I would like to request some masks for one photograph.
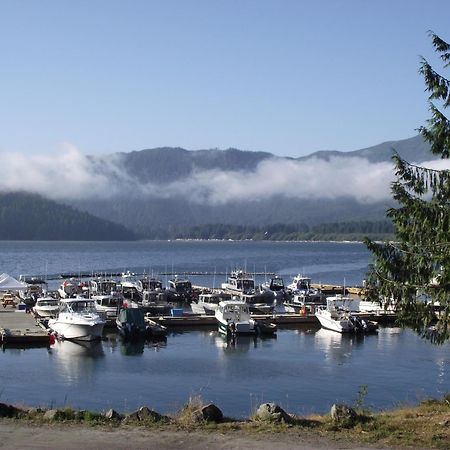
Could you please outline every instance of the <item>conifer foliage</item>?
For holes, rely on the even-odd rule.
[[[394,304],[401,325],[410,327],[423,336],[435,343],[442,343],[450,338],[450,170],[437,170],[412,164],[395,153],[393,157],[396,178],[391,187],[393,199],[397,202],[398,207],[388,209],[387,214],[392,221],[395,231],[395,238],[393,242],[377,243],[367,239],[366,244],[373,254],[374,261],[368,275],[369,294],[372,298],[385,299]],[[432,115],[425,126],[418,129],[429,145],[432,153],[446,159],[450,158],[450,122],[444,112],[450,105],[450,81],[432,67],[426,59],[422,58],[419,72],[423,75],[429,96],[429,108]],[[450,65],[450,45],[431,31],[430,36],[436,53],[442,62],[443,70],[448,69]]]

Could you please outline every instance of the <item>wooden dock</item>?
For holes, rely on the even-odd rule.
[[[0,343],[3,345],[18,345],[41,346],[50,345],[50,337],[47,331],[43,329],[37,324],[32,315],[15,309],[5,309],[0,311]]]

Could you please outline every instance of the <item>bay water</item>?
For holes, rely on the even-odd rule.
[[[43,407],[70,406],[76,408],[102,411],[111,407],[124,412],[146,405],[162,413],[174,413],[193,396],[216,403],[228,417],[248,417],[261,402],[274,401],[290,412],[302,414],[327,412],[334,402],[352,403],[363,400],[366,406],[378,410],[405,404],[415,404],[425,398],[442,396],[450,391],[450,345],[435,346],[406,330],[393,326],[381,327],[377,335],[359,336],[343,336],[312,324],[279,329],[276,337],[267,339],[242,337],[230,342],[220,336],[215,328],[170,330],[166,341],[131,344],[124,343],[116,333],[106,330],[102,342],[87,344],[56,342],[51,348],[3,349],[0,355],[0,401]],[[132,271],[138,273],[162,273],[209,272],[217,275],[190,277],[194,284],[217,286],[226,279],[223,274],[237,268],[260,273],[278,273],[287,284],[297,272],[310,276],[314,282],[361,285],[371,257],[364,245],[356,243],[332,243],[160,241],[118,242],[16,242],[2,241],[0,245],[0,270],[16,277],[21,274],[50,276],[60,273]],[[60,281],[50,280],[49,286],[54,289]],[[263,281],[265,276],[260,274],[257,281]],[[367,391],[363,398],[357,393]]]

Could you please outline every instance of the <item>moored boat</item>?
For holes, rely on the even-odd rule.
[[[59,311],[57,317],[49,320],[48,323],[49,328],[61,338],[79,340],[95,340],[101,338],[103,330],[106,321],[97,313],[93,300],[80,297],[76,298],[61,299]]]
[[[219,332],[228,336],[232,336],[242,334],[248,334],[252,335],[261,334],[271,334],[275,333],[277,328],[274,324],[257,321],[250,316],[249,305],[243,301],[239,300],[229,300],[225,301],[221,301],[218,308],[215,312],[215,316],[218,323]]]

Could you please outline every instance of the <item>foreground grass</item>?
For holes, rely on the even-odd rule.
[[[329,415],[316,415],[305,417],[292,416],[292,423],[275,423],[253,419],[239,421],[226,417],[219,423],[194,420],[192,413],[201,405],[201,401],[190,402],[175,415],[156,418],[150,416],[138,418],[134,413],[127,416],[108,419],[102,414],[85,411],[79,411],[69,408],[59,409],[51,420],[45,417],[45,410],[18,408],[19,412],[12,417],[4,420],[13,421],[23,421],[35,425],[42,425],[50,422],[70,425],[102,427],[109,429],[137,427],[155,430],[190,431],[255,434],[278,433],[285,435],[321,438],[339,442],[347,442],[388,447],[450,449],[450,395],[440,400],[427,400],[417,406],[400,408],[390,411],[373,414],[366,412],[360,413],[354,422],[344,426],[334,423]]]

